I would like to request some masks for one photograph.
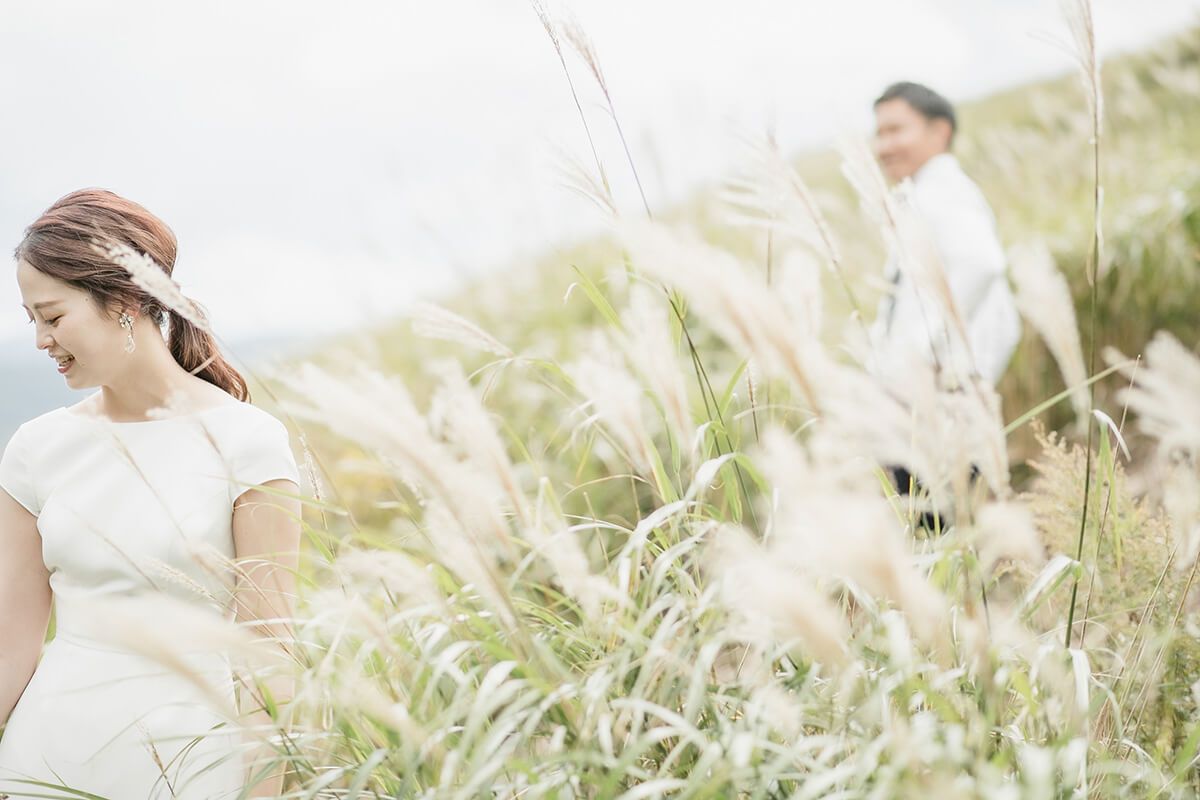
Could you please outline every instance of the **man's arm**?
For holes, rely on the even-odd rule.
[[[931,230],[957,310],[965,324],[970,324],[995,282],[1004,280],[1006,262],[1004,253],[989,212],[973,204],[964,204],[958,207],[940,209],[930,220]]]
[[[995,282],[1004,279],[1005,255],[997,233],[994,215],[979,187],[953,161],[953,167],[945,164],[927,180],[919,181],[914,190],[913,200],[937,252],[958,313],[965,324],[969,324]]]

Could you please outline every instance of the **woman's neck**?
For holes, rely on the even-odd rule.
[[[93,411],[115,421],[140,420],[149,418],[155,410],[167,409],[169,414],[185,413],[196,410],[197,406],[202,405],[209,384],[191,375],[176,362],[165,343],[146,342],[131,358],[126,368],[109,382],[104,384],[93,402],[98,403]]]

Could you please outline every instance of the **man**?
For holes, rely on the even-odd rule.
[[[891,252],[886,271],[894,289],[882,302],[873,333],[880,372],[900,371],[916,357],[933,362],[944,382],[958,385],[975,376],[992,385],[1001,377],[1020,338],[1020,320],[1006,278],[1005,258],[992,211],[977,185],[962,170],[950,147],[957,127],[953,108],[945,98],[921,84],[902,82],[889,86],[874,103],[876,119],[876,153],[885,175],[898,185],[900,207],[911,209],[918,231],[902,231],[901,241],[907,243],[903,253]]]

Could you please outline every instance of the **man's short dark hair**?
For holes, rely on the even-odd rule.
[[[875,107],[892,100],[902,99],[928,120],[945,119],[950,125],[952,137],[956,130],[956,120],[954,108],[946,98],[924,85],[908,81],[891,84],[874,103]]]

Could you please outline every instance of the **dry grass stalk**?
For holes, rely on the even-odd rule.
[[[1090,0],[1060,0],[1060,6],[1071,36],[1071,46],[1070,50],[1076,61],[1084,88],[1090,114],[1094,122],[1096,135],[1101,132],[1103,117],[1103,95],[1099,60],[1096,47],[1096,39]]]
[[[496,503],[497,495],[491,483],[480,483],[484,473],[465,463],[432,435],[428,422],[417,409],[403,383],[362,366],[353,378],[340,378],[309,363],[286,380],[306,402],[293,401],[286,406],[299,417],[321,422],[370,452],[379,454],[400,469],[410,485],[424,496],[437,498],[456,513],[464,527],[493,546],[509,552],[507,523]],[[464,494],[488,501],[465,506],[458,501]]]
[[[902,465],[918,476],[934,507],[945,511],[966,498],[972,466],[998,495],[1006,496],[1009,490],[1009,474],[1006,444],[997,398],[990,388],[975,384],[965,391],[939,388],[933,365],[917,358],[906,368],[906,381],[885,383],[855,367],[827,364],[820,380],[825,411],[821,421],[822,430],[838,440],[847,452],[882,465]]]
[[[666,284],[680,288],[689,298],[701,317],[727,340],[751,353],[767,374],[786,377],[795,384],[812,410],[821,409],[815,370],[820,370],[827,359],[818,340],[806,334],[806,325],[791,317],[771,288],[748,273],[732,255],[702,242],[696,237],[673,232],[662,226],[650,223],[626,226],[624,238],[638,267]]]
[[[840,270],[841,254],[835,237],[814,195],[795,167],[784,158],[773,137],[750,147],[750,163],[743,173],[728,184],[724,193],[726,202],[731,206],[734,221],[758,225],[798,240],[823,257],[831,269]]]
[[[1187,568],[1200,552],[1200,416],[1196,410],[1196,400],[1200,395],[1200,360],[1169,334],[1161,332],[1145,347],[1145,365],[1140,368],[1126,367],[1123,371],[1133,383],[1119,395],[1137,417],[1139,427],[1157,441],[1157,455],[1163,475],[1160,481],[1163,503],[1173,522],[1173,532],[1178,548],[1176,563],[1180,569]],[[1122,363],[1120,353],[1109,351],[1106,356],[1110,363]]]
[[[142,597],[113,598],[91,602],[88,607],[75,610],[76,614],[86,615],[89,630],[99,639],[141,656],[184,678],[201,692],[208,703],[231,720],[237,719],[237,711],[223,682],[227,665],[224,656],[232,656],[257,670],[287,666],[280,651],[245,628],[224,617],[214,608],[198,606],[192,602],[174,599],[168,595],[156,594]]]
[[[591,202],[604,213],[612,217],[619,216],[615,200],[604,176],[596,176],[575,158],[564,155],[559,160],[560,170],[564,177],[563,186]]]
[[[580,100],[564,55],[560,36],[558,31],[559,25],[551,16],[541,0],[531,0],[531,4],[551,41],[569,86],[573,101],[584,129],[596,168],[599,184],[583,169],[578,170],[577,181],[569,181],[569,184],[600,205],[615,214],[616,209],[607,175],[597,149]]]
[[[177,283],[152,259],[123,243],[99,238],[92,243],[92,249],[127,271],[134,283],[168,308],[210,335],[212,331],[201,308],[182,294]]]
[[[679,359],[659,293],[638,283],[631,288],[629,304],[622,317],[626,332],[621,336],[621,344],[626,356],[637,370],[642,380],[651,390],[661,405],[667,422],[678,441],[686,443],[694,439],[695,429],[687,394],[685,378],[680,368]]]
[[[896,518],[882,496],[868,464],[846,452],[839,442],[821,430],[815,431],[802,449],[784,432],[772,428],[764,435],[761,455],[756,459],[778,494],[778,506],[773,512],[770,554],[776,561],[823,581],[838,579],[857,585],[878,597],[887,598],[902,608],[923,641],[934,647],[945,645],[946,601],[917,571]]]
[[[863,141],[843,141],[839,147],[843,159],[842,172],[857,194],[865,214],[879,227],[889,256],[903,276],[912,282],[920,299],[925,334],[929,337],[930,352],[945,382],[962,386],[968,385],[976,370],[965,323],[954,299],[941,257],[928,226],[908,198],[904,186],[898,191],[890,190],[877,163]]]
[[[1087,424],[1090,401],[1086,387],[1087,373],[1070,289],[1063,274],[1057,270],[1049,249],[1042,240],[1014,247],[1010,254],[1011,273],[1016,284],[1016,302],[1023,316],[1040,334],[1058,365],[1067,387],[1077,387],[1070,397],[1080,429]]]
[[[643,392],[641,384],[626,370],[619,352],[604,335],[597,333],[591,337],[587,355],[579,359],[568,369],[576,386],[588,400],[598,418],[615,437],[629,463],[644,474],[650,471],[653,460],[650,450],[653,440],[648,428],[643,410]]]
[[[534,518],[524,532],[535,553],[546,560],[553,569],[565,593],[578,602],[587,621],[598,620],[604,603],[627,604],[628,598],[601,575],[593,574],[586,554],[580,545],[576,531],[569,526],[553,500],[549,480],[541,479]]]
[[[1019,502],[1010,500],[984,504],[978,511],[971,529],[971,539],[977,548],[981,572],[985,575],[991,575],[997,565],[1003,562],[1012,562],[1026,569],[1036,569],[1045,558],[1044,546],[1037,532],[1033,515],[1029,507]]]
[[[436,420],[436,427],[449,444],[462,454],[462,462],[482,470],[501,489],[509,507],[515,513],[517,524],[523,528],[530,524],[531,516],[527,499],[513,465],[488,411],[467,381],[457,362],[443,364],[438,370],[441,380],[432,402],[431,414]]]
[[[779,642],[799,638],[806,656],[822,664],[837,667],[845,665],[850,658],[847,646],[849,631],[838,608],[827,597],[812,586],[809,578],[789,564],[781,563],[770,547],[763,547],[743,532],[730,529],[721,533],[712,555],[713,568],[720,577],[722,596],[729,607],[738,611],[747,627],[748,640],[772,651]]]
[[[515,356],[512,351],[477,325],[454,313],[432,303],[419,303],[411,315],[413,331],[418,335],[427,338],[452,342],[507,358]]]
[[[457,456],[447,445],[434,438],[424,417],[419,413],[405,387],[397,381],[362,367],[352,380],[337,377],[307,363],[286,380],[305,401],[285,404],[296,416],[321,422],[394,467],[424,501],[427,538],[441,550],[453,549],[461,560],[453,566],[468,575],[468,580],[475,581],[510,625],[515,618],[501,584],[499,563],[516,563],[518,556],[507,519],[498,501],[503,494],[489,474]],[[462,497],[472,497],[471,503],[463,503]]]

